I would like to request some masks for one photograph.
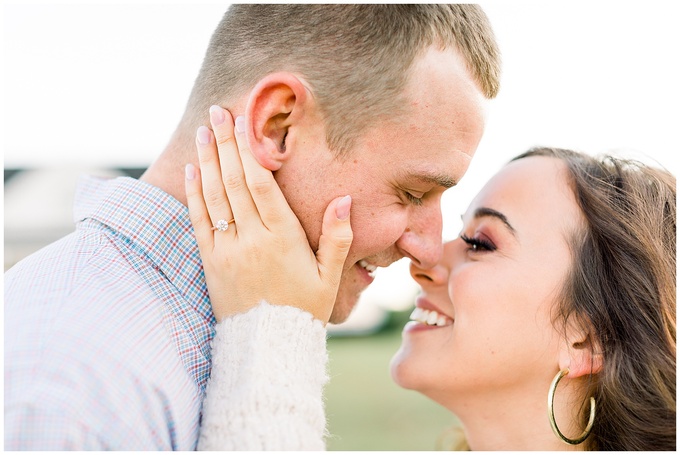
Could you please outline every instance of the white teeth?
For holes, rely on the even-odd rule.
[[[422,317],[423,311],[421,308],[417,307],[413,309],[413,311],[411,315],[410,314],[410,319],[416,321],[420,321]]]
[[[410,317],[411,320],[432,326],[443,326],[447,325],[448,318],[446,316],[439,313],[433,310],[428,310],[416,307],[411,314]]]
[[[374,265],[370,264],[364,260],[360,260],[362,261],[359,261],[359,265],[368,271],[371,276],[374,274],[378,267]]]

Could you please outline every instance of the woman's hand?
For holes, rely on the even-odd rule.
[[[352,241],[352,233],[349,217],[351,200],[349,196],[339,197],[330,202],[324,215],[319,248],[315,256],[308,243],[304,230],[285,199],[271,172],[256,161],[250,151],[243,133],[243,117],[237,118],[235,131],[231,114],[220,107],[211,106],[210,117],[214,133],[204,126],[198,128],[196,141],[200,165],[200,172],[190,163],[186,169],[186,193],[190,215],[202,260],[213,311],[218,321],[234,314],[247,311],[264,299],[271,304],[295,306],[310,313],[325,324],[329,319],[336,298],[344,263]],[[225,230],[215,229],[225,224],[229,227]]]

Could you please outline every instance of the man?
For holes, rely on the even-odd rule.
[[[324,209],[336,195],[351,193],[353,240],[330,322],[341,322],[349,315],[361,291],[371,282],[374,269],[406,256],[425,269],[435,264],[441,253],[441,193],[461,179],[483,133],[485,101],[497,94],[500,61],[494,38],[484,13],[475,5],[232,5],[214,33],[184,115],[167,148],[140,179],[90,180],[79,188],[76,203],[77,231],[23,261],[6,273],[5,449],[192,449],[196,447],[202,399],[210,372],[210,345],[214,323],[197,248],[185,205],[184,164],[197,162],[194,141],[197,126],[208,123],[208,106],[218,104],[246,117],[245,131],[254,156],[271,171],[301,222],[312,248],[317,249]]]

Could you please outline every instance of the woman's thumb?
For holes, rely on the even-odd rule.
[[[352,200],[350,195],[334,199],[327,208],[323,218],[322,233],[319,242],[319,247],[316,255],[321,279],[330,286],[334,286],[337,290],[345,261],[353,239],[353,234],[350,222],[350,211]]]

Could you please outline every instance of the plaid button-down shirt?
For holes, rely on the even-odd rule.
[[[202,399],[210,370],[210,342],[214,333],[214,323],[199,254],[186,207],[160,189],[130,178],[103,180],[89,178],[79,184],[75,209],[77,231],[23,260],[5,274],[5,449],[45,449],[192,450],[196,447]]]

